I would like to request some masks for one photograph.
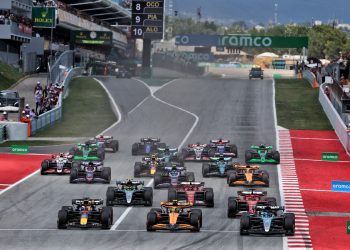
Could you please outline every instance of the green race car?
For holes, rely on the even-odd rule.
[[[280,155],[278,151],[274,150],[272,146],[266,146],[262,144],[260,146],[256,146],[254,145],[250,147],[250,149],[245,152],[245,159],[246,163],[260,163],[275,164],[279,164],[280,162]]]
[[[88,160],[88,157],[97,157],[101,160],[104,160],[105,158],[105,152],[104,148],[100,147],[96,144],[91,143],[85,144],[87,143],[80,143],[78,144],[69,150],[69,154],[72,155],[74,160],[80,160],[78,161],[84,160]]]

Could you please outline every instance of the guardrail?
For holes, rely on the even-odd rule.
[[[68,87],[69,89],[69,84],[73,77],[74,77],[81,74],[82,68],[72,68],[67,74],[61,86],[64,86],[63,91],[59,96],[59,100],[57,105],[58,106],[53,109],[40,115],[36,118],[31,119],[31,135],[35,135],[37,131],[38,131],[54,124],[56,121],[61,120],[62,116],[62,100],[63,98],[66,94]]]
[[[1,143],[7,138],[4,137],[6,130],[6,125],[0,125],[0,143]]]
[[[307,80],[311,86],[312,87],[314,87],[314,82],[316,77],[315,76],[312,72],[308,70],[304,70],[303,73],[303,78]]]
[[[73,66],[74,58],[74,51],[70,50],[63,52],[58,59],[51,64],[49,64],[50,78],[50,80],[53,84],[61,82],[61,78],[63,81],[64,77],[64,73],[65,71],[64,69],[60,69],[60,65],[64,66],[66,68],[70,68]]]
[[[324,88],[325,84],[322,84],[320,88],[319,89],[319,101],[321,104],[325,113],[327,116],[337,135],[346,151],[350,154],[350,139],[349,134],[342,118],[337,111],[334,106],[333,106],[331,101],[324,92]]]

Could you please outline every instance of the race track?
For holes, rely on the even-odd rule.
[[[100,79],[114,98],[122,115],[121,122],[107,132],[119,140],[121,150],[115,154],[107,154],[105,166],[112,166],[112,181],[133,177],[133,164],[142,157],[131,157],[131,144],[146,136],[155,136],[172,146],[178,146],[183,143],[207,142],[212,138],[229,138],[238,146],[239,160],[243,161],[244,152],[250,145],[263,143],[275,146],[275,136],[272,81],[260,81],[213,79],[183,79],[174,81],[154,93],[163,103],[151,96],[149,90],[141,83],[135,80],[108,78]],[[237,188],[228,187],[225,179],[213,178],[205,179],[206,186],[214,188],[215,208],[203,208],[203,227],[200,233],[181,232],[177,233],[163,232],[150,233],[145,231],[146,215],[150,208],[141,207],[129,208],[122,207],[114,208],[114,225],[111,231],[93,230],[56,230],[57,213],[62,205],[70,205],[71,199],[86,196],[94,198],[104,198],[108,185],[69,184],[68,176],[42,176],[38,174],[0,195],[0,236],[1,248],[8,249],[132,249],[277,249],[283,249],[282,236],[265,237],[256,236],[240,237],[239,232],[239,219],[228,219],[226,213],[228,196],[236,195]],[[278,178],[276,166],[267,165],[262,168],[269,170],[271,187],[266,189],[269,196],[274,196],[279,200]],[[187,163],[188,170],[195,172],[196,180],[202,180],[201,163]],[[154,208],[167,197],[167,190],[155,190],[154,195]],[[151,184],[151,178],[145,178],[145,184]]]

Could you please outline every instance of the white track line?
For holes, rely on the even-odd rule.
[[[279,143],[279,136],[277,118],[276,103],[275,99],[276,94],[275,87],[275,81],[273,78],[272,82],[273,88],[273,101],[272,99],[273,105],[272,104],[273,108],[274,121],[275,131],[276,144],[276,148],[278,151],[280,146]],[[280,196],[281,204],[283,205],[285,204],[284,195],[282,184],[282,179],[281,166],[279,163],[277,166],[278,183],[280,184],[278,185]],[[283,237],[282,241],[283,247],[284,250],[288,249],[288,242],[286,237]]]
[[[178,147],[179,148],[181,148],[193,131],[196,126],[197,126],[199,119],[199,117],[195,114],[191,112],[174,105],[166,102],[160,99],[153,94],[157,92],[157,91],[173,82],[178,79],[176,79],[172,80],[167,83],[163,85],[154,92],[152,92],[152,89],[146,83],[141,80],[137,79],[135,79],[143,84],[149,89],[151,96],[151,97],[160,102],[174,108],[182,111],[191,115],[196,118],[194,123]],[[128,207],[119,218],[113,225],[110,230],[116,230],[117,228],[122,222],[126,217],[133,207]],[[146,186],[150,187],[153,183],[153,179],[151,179],[147,184]]]
[[[27,176],[21,179],[13,184],[12,184],[8,187],[5,189],[1,191],[0,190],[0,195],[1,195],[7,191],[13,188],[23,182],[30,178],[36,174],[39,173],[40,169],[38,169],[38,170]]]

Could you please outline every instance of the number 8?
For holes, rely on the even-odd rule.
[[[136,4],[136,10],[139,10],[137,11],[141,10],[141,5],[140,4]]]

